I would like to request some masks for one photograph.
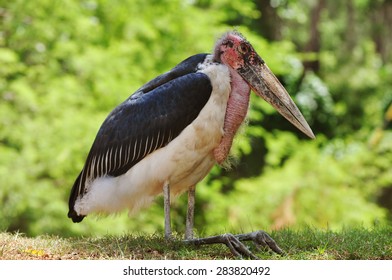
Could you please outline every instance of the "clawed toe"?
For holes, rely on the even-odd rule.
[[[239,258],[243,258],[258,259],[258,257],[249,250],[242,241],[252,241],[259,250],[263,248],[269,248],[273,251],[279,254],[283,254],[283,252],[277,244],[266,232],[262,231],[256,231],[251,233],[234,235],[229,233],[224,234],[205,238],[193,239],[183,241],[187,244],[200,245],[214,244],[221,243],[226,245],[230,250],[233,255]]]
[[[241,241],[252,241],[258,249],[267,248],[271,249],[273,251],[278,254],[282,255],[283,251],[273,239],[265,232],[261,230],[253,232],[250,233],[237,235],[235,236]]]
[[[239,258],[244,258],[258,259],[258,257],[251,252],[237,237],[232,234],[228,233],[223,235],[225,237],[226,241],[224,242],[229,248],[233,255],[234,255]]]

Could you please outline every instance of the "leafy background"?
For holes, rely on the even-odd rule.
[[[90,216],[80,224],[74,224],[66,217],[68,196],[74,180],[81,169],[90,146],[101,123],[110,111],[144,83],[195,53],[211,51],[215,40],[224,32],[234,27],[244,34],[290,92],[316,134],[317,139],[311,142],[298,132],[261,99],[252,96],[248,122],[235,140],[232,155],[235,165],[229,170],[217,167],[197,187],[196,218],[195,225],[200,234],[210,234],[228,231],[238,232],[259,229],[312,226],[337,230],[353,226],[371,227],[376,224],[392,224],[392,134],[391,130],[392,74],[392,2],[385,0],[314,1],[310,0],[157,0],[153,1],[137,0],[33,0],[0,0],[0,231],[18,231],[33,236],[49,233],[63,236],[117,234],[128,232],[155,233],[163,230],[163,211],[161,198],[153,206],[130,217],[125,213],[107,216]],[[186,205],[186,194],[174,201],[172,217],[175,230],[184,231]]]

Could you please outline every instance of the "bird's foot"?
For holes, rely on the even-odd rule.
[[[243,258],[258,259],[258,257],[249,250],[241,241],[252,241],[255,245],[258,250],[260,250],[263,248],[269,248],[273,251],[278,254],[283,254],[283,252],[274,240],[265,232],[260,230],[261,231],[250,232],[252,233],[234,235],[229,233],[224,234],[205,238],[192,239],[183,241],[187,244],[198,245],[216,244],[221,243],[226,245],[230,250],[233,255],[239,258]]]
[[[244,234],[239,234],[235,236],[241,241],[252,241],[259,250],[267,248],[271,249],[274,252],[278,254],[283,255],[284,253],[283,251],[278,245],[271,237],[271,236],[264,231],[260,230],[259,231],[255,231],[250,233]]]

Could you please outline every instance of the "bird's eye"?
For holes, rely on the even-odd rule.
[[[249,49],[247,45],[244,43],[239,46],[239,51],[242,53],[247,53]]]

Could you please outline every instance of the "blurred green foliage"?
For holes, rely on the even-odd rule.
[[[307,140],[262,100],[252,96],[248,125],[242,129],[234,143],[232,161],[236,163],[229,171],[216,166],[207,178],[197,186],[196,229],[209,234],[226,230],[239,231],[311,225],[336,229],[353,225],[371,226],[375,223],[392,223],[392,146],[391,117],[386,114],[392,100],[392,38],[385,34],[391,34],[390,1],[352,0],[348,1],[238,0],[153,1],[137,0],[116,1],[96,0],[14,0],[0,3],[0,230],[19,231],[32,235],[51,233],[63,235],[118,233],[129,231],[154,232],[163,228],[162,201],[130,218],[125,214],[96,218],[89,216],[83,223],[74,225],[66,216],[68,195],[74,180],[80,171],[99,126],[113,108],[148,80],[169,69],[192,54],[211,51],[215,38],[234,26],[245,35],[292,95],[318,137],[313,141]],[[182,196],[174,204],[173,223],[179,232],[184,229],[186,196]]]

